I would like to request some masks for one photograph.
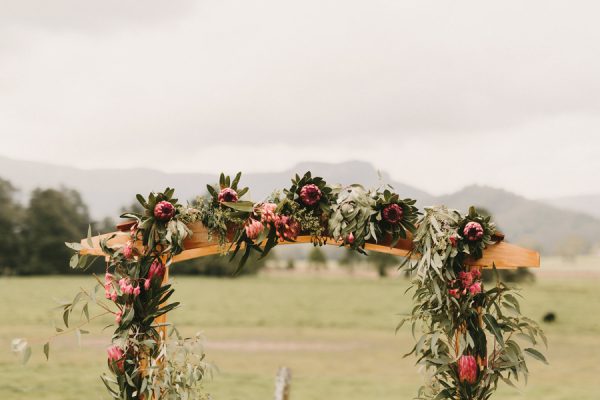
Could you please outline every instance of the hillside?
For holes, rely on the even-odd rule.
[[[93,169],[89,170],[43,163],[15,160],[0,156],[0,177],[10,180],[19,190],[19,198],[25,202],[29,193],[37,187],[57,187],[66,186],[79,190],[84,200],[89,206],[91,214],[95,219],[117,215],[122,207],[135,201],[135,194],[162,190],[167,187],[174,187],[178,198],[183,201],[191,199],[205,191],[206,184],[211,184],[217,181],[219,170],[213,174],[191,173],[166,173],[150,169]],[[286,171],[264,173],[244,174],[241,184],[251,188],[249,195],[255,200],[263,199],[275,189],[288,187],[291,179],[295,173],[302,173],[309,170],[326,178],[329,182],[346,184],[359,182],[368,187],[378,187],[380,183],[377,170],[369,163],[357,161],[350,161],[336,164],[322,163],[301,163]],[[391,181],[387,173],[382,173],[382,182],[389,183],[405,197],[415,198],[426,203],[432,202],[433,197],[427,193],[416,188],[400,183]],[[232,174],[238,171],[228,171]]]
[[[579,212],[561,209],[538,201],[534,201],[506,191],[483,186],[469,186],[455,193],[439,197],[435,197],[415,187],[392,181],[387,173],[381,172],[381,181],[375,168],[369,163],[358,161],[350,161],[338,164],[309,162],[300,164],[286,171],[248,174],[243,177],[242,183],[250,187],[252,199],[259,200],[268,195],[272,189],[288,187],[293,174],[310,170],[315,174],[325,177],[329,182],[346,184],[358,181],[368,187],[377,187],[383,182],[391,184],[402,196],[416,199],[421,207],[433,204],[444,204],[464,211],[471,205],[482,207],[492,212],[510,241],[538,248],[546,254],[561,253],[561,241],[568,239],[583,242],[585,248],[597,243],[600,236],[600,221],[590,216],[598,211],[586,203],[569,202],[570,207],[581,206]],[[84,200],[88,204],[93,218],[98,219],[108,216],[117,216],[121,207],[133,203],[136,193],[147,193],[153,190],[161,190],[168,186],[176,188],[179,199],[186,200],[204,192],[206,183],[214,183],[217,174],[185,173],[166,173],[148,169],[99,169],[87,170],[35,162],[21,161],[0,157],[0,177],[10,180],[20,191],[20,199],[25,202],[30,191],[37,187],[53,187],[68,186],[80,191]],[[589,209],[590,215],[582,212]]]
[[[562,210],[540,202],[527,199],[504,190],[483,186],[474,185],[465,188],[455,193],[437,198],[440,202],[449,206],[460,209],[465,209],[471,205],[483,208],[491,212],[498,223],[500,229],[504,231],[512,242],[519,243],[538,249],[547,254],[554,254],[559,253],[563,250],[561,241],[567,240],[588,242],[585,246],[595,245],[598,241],[600,230],[600,220],[581,212]]]
[[[600,194],[593,194],[589,195],[572,196],[540,200],[543,202],[552,206],[562,209],[583,212],[594,216],[600,219]]]

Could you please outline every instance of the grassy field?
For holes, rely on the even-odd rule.
[[[399,313],[407,312],[411,304],[410,298],[402,295],[408,283],[402,279],[386,279],[270,277],[265,276],[237,279],[175,278],[176,299],[183,302],[183,307],[170,315],[170,319],[187,335],[202,330],[207,338],[206,349],[208,357],[219,369],[205,387],[216,399],[263,400],[272,398],[274,376],[279,366],[289,366],[293,372],[292,398],[333,400],[408,399],[414,396],[422,380],[412,358],[403,359],[402,355],[411,348],[413,342],[408,330],[393,334]],[[46,277],[42,278],[0,278],[0,396],[1,400],[34,399],[107,399],[98,375],[105,369],[105,352],[111,330],[101,331],[108,320],[94,323],[90,334],[83,337],[81,348],[74,337],[59,338],[53,342],[50,362],[44,362],[41,347],[47,337],[53,334],[52,320],[61,316],[50,312],[55,300],[73,294],[79,286],[90,287],[93,283],[90,278]],[[597,400],[600,396],[600,280],[596,277],[570,277],[542,274],[535,285],[525,287],[523,306],[526,313],[538,320],[548,311],[554,311],[558,318],[556,323],[544,326],[551,344],[547,354],[551,363],[548,367],[531,360],[532,375],[527,386],[520,391],[502,389],[494,399]],[[29,366],[21,366],[8,349],[13,337],[25,337],[38,344]]]

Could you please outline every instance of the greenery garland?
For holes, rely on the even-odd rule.
[[[56,328],[59,334],[74,330],[79,335],[86,333],[80,326],[69,328],[69,317],[79,308],[87,321],[106,314],[114,314],[116,326],[108,353],[109,373],[101,378],[114,399],[205,399],[201,381],[210,368],[205,362],[199,338],[182,338],[172,325],[168,336],[176,335],[176,340],[166,341],[166,323],[157,322],[157,318],[178,307],[180,303],[168,301],[174,290],[164,277],[173,257],[184,250],[184,241],[191,233],[188,225],[199,221],[208,229],[210,237],[221,245],[223,253],[235,254],[243,250],[238,271],[254,250],[264,257],[280,241],[295,241],[299,234],[311,235],[314,245],[324,245],[330,238],[363,254],[367,241],[395,244],[399,239],[414,235],[413,257],[407,258],[405,267],[416,275],[413,283],[415,307],[405,321],[412,321],[413,333],[418,326],[424,331],[412,351],[432,374],[431,381],[419,391],[419,398],[472,399],[488,399],[496,388],[499,379],[512,385],[512,380],[527,374],[524,353],[544,361],[543,355],[531,347],[522,349],[516,339],[525,339],[536,345],[539,337],[545,342],[544,334],[533,321],[521,316],[514,291],[499,282],[490,290],[483,290],[479,271],[464,268],[466,257],[480,258],[486,245],[491,244],[495,229],[489,218],[482,217],[472,209],[467,217],[443,208],[427,208],[420,219],[414,200],[401,198],[389,188],[368,190],[359,185],[330,187],[322,178],[307,173],[301,177],[296,175],[290,188],[274,193],[263,202],[257,204],[243,198],[249,189],[239,187],[241,172],[232,178],[221,174],[218,185],[207,187],[208,193],[188,205],[182,205],[174,197],[174,189],[137,198],[143,209],[143,213],[125,213],[121,217],[131,219],[130,240],[120,248],[109,247],[110,235],[99,244],[107,256],[106,275],[92,291],[81,290],[70,303],[62,305],[64,328]],[[79,243],[68,243],[76,252],[71,261],[72,267],[87,268],[91,260],[78,254],[82,247]],[[13,347],[27,358],[31,351],[24,341],[16,341]],[[97,305],[104,312],[93,317],[89,316],[89,303]],[[48,342],[43,350],[48,358],[49,346]],[[99,289],[104,289],[104,297],[96,295]]]

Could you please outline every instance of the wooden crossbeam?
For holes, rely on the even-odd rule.
[[[466,260],[467,265],[490,269],[493,265],[500,269],[512,269],[520,267],[536,268],[540,266],[540,256],[538,252],[511,244],[503,241],[503,235],[498,235],[498,242],[487,247],[484,252],[482,258],[475,260]],[[194,223],[189,226],[193,234],[184,241],[184,251],[173,258],[173,262],[177,262],[221,253],[219,245],[214,241],[210,241],[207,229],[200,223]],[[84,255],[94,255],[101,256],[105,255],[100,247],[100,241],[112,235],[116,236],[107,242],[109,246],[115,248],[125,245],[130,238],[126,223],[119,226],[128,232],[117,232],[91,237],[92,246],[88,246],[88,238],[80,240],[83,247],[80,253]],[[369,242],[365,245],[365,250],[386,253],[399,256],[407,256],[412,248],[412,239],[401,239],[394,247],[390,247],[390,239],[384,239],[377,243]],[[293,242],[283,242],[279,244],[311,243],[311,236],[301,235]],[[330,239],[326,244],[340,246],[341,242]]]

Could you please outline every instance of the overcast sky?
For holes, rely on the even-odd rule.
[[[446,193],[471,183],[485,183],[536,198],[600,192],[600,1],[483,1],[316,0],[290,1],[94,0],[0,0],[0,155],[90,168],[147,166],[167,171],[264,171],[285,169],[300,161],[339,161],[357,159],[369,161],[396,179],[436,194]]]

